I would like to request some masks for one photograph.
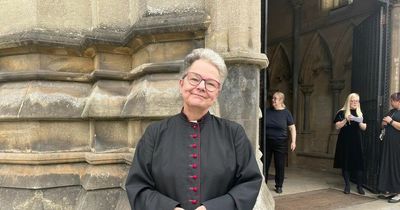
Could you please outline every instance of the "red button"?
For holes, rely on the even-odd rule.
[[[195,159],[199,156],[196,154],[191,154],[191,157]]]
[[[197,168],[197,164],[193,163],[195,164],[191,164],[191,166],[194,170],[195,169]]]
[[[196,200],[189,200],[189,203],[190,201],[193,205],[197,204],[198,201]]]
[[[192,128],[195,129],[199,126],[196,124],[192,124]]]
[[[190,190],[194,191],[192,192],[197,192],[198,190],[198,188],[196,187],[190,187]]]
[[[199,136],[196,134],[191,134],[192,139],[193,138],[197,138]]]
[[[189,177],[193,179],[195,180],[199,177],[197,175],[193,175]]]
[[[197,144],[191,144],[190,146],[193,148],[197,148]]]

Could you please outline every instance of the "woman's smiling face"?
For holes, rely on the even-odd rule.
[[[207,85],[205,80],[214,80],[220,83],[220,78],[218,69],[213,65],[205,60],[200,59],[194,62],[190,67],[187,72],[190,73],[195,73],[196,75],[200,75],[201,79],[202,79],[198,85],[193,85],[189,82],[189,78],[186,76],[179,81],[181,96],[182,94],[184,108],[194,108],[204,110],[204,111],[209,109],[217,99],[220,91],[220,86],[215,90],[211,92],[207,90],[206,85]]]

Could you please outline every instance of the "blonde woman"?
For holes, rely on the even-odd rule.
[[[275,174],[275,189],[276,193],[282,193],[282,188],[284,180],[284,172],[286,157],[288,150],[288,130],[290,131],[291,143],[290,145],[291,151],[294,151],[296,147],[296,130],[293,118],[290,112],[286,107],[284,103],[284,94],[281,92],[275,92],[272,99],[272,107],[267,110],[265,115],[266,117],[266,149],[265,153],[266,157],[266,161],[265,165],[267,174],[269,169],[269,168],[272,157],[274,154]]]
[[[341,168],[345,184],[344,191],[345,195],[350,193],[350,174],[355,173],[357,180],[357,192],[363,195],[365,193],[362,187],[362,180],[364,167],[363,166],[362,143],[361,131],[366,130],[367,125],[363,119],[363,114],[360,107],[360,96],[356,93],[350,93],[348,96],[343,107],[337,113],[334,121],[336,129],[340,130],[337,141],[334,163],[334,168]]]

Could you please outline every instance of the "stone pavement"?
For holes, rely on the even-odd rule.
[[[343,190],[343,180],[340,174],[331,172],[315,171],[297,168],[290,167],[285,169],[285,180],[282,194],[277,194],[274,190],[274,184],[275,184],[273,179],[269,179],[267,185],[273,196],[275,200],[277,196],[282,196],[305,192],[309,192],[317,190],[326,189],[335,189],[341,191]],[[377,199],[376,200],[370,199],[372,201],[360,204],[349,205],[345,207],[337,208],[330,208],[330,209],[353,210],[389,210],[400,209],[400,203],[393,204],[389,203],[385,200]],[[372,193],[365,189],[366,195],[371,198],[377,198],[377,195]],[[352,183],[351,188],[351,193],[357,195],[356,185]],[[275,169],[271,168],[270,173]],[[294,205],[292,209],[297,209]]]

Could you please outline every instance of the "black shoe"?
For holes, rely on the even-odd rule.
[[[379,199],[383,199],[387,200],[392,198],[396,196],[396,194],[390,195],[386,195],[382,194],[377,196]]]
[[[357,190],[359,194],[364,195],[365,195],[365,193],[362,187],[357,187]]]
[[[275,192],[279,194],[282,193],[282,187],[276,187]]]
[[[350,192],[350,186],[348,185],[346,185],[343,192],[345,194],[349,194]]]

